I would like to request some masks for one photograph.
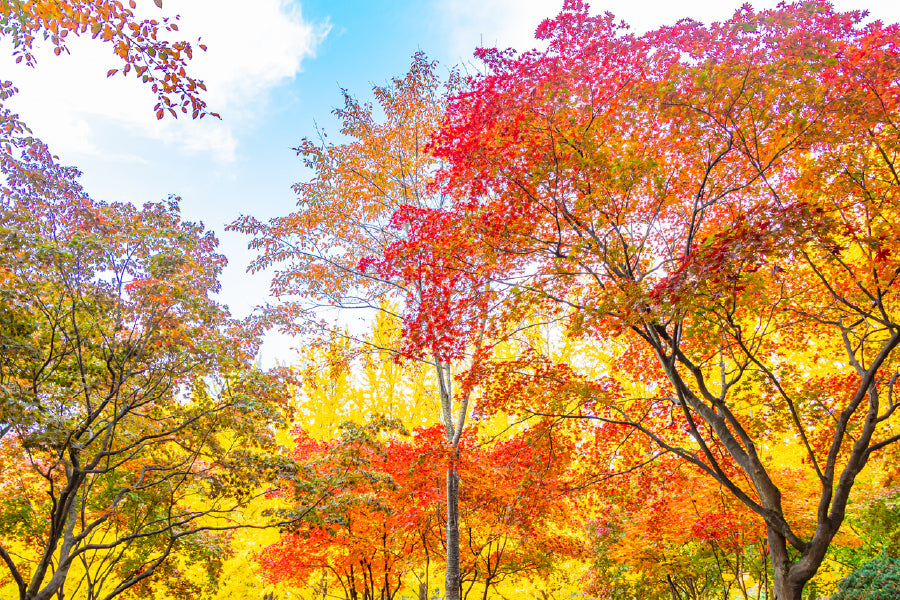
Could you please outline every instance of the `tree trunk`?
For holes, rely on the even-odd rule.
[[[459,480],[457,470],[457,466],[459,455],[459,449],[455,448],[447,473],[447,512],[446,535],[446,575],[445,592],[447,600],[459,600],[460,596],[459,561],[459,509],[458,505],[459,495]]]
[[[774,595],[774,600],[802,600],[802,591],[806,581],[800,582],[790,580],[792,562],[788,554],[786,539],[771,527],[767,527],[768,546],[773,572],[772,578]]]
[[[802,595],[803,585],[798,585],[791,582],[786,574],[782,577],[777,574],[773,577],[773,583],[775,600],[802,600]]]
[[[420,582],[419,587],[419,600],[428,600],[428,596],[430,584],[429,574],[430,572],[430,552],[423,536],[423,547],[425,551],[425,563],[426,561],[424,576],[424,582]]]
[[[671,600],[682,600],[679,593],[671,576],[667,574],[666,576],[666,580],[668,584],[669,590],[671,596]]]

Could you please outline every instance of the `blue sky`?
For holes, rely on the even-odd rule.
[[[84,172],[82,182],[95,199],[141,203],[177,194],[183,198],[182,209],[186,219],[200,220],[217,232],[230,263],[224,275],[221,298],[237,316],[245,316],[255,304],[266,301],[268,277],[244,273],[251,256],[241,235],[224,232],[224,226],[243,213],[265,218],[288,213],[296,203],[290,185],[309,176],[290,149],[318,126],[334,133],[338,128],[329,111],[340,102],[340,87],[367,98],[372,84],[381,84],[406,71],[413,53],[421,49],[447,67],[469,60],[476,45],[530,48],[535,26],[561,8],[561,0],[172,0],[162,0],[165,14],[181,14],[181,34],[189,41],[201,37],[210,50],[194,59],[194,72],[208,84],[210,108],[222,114],[222,121],[155,120],[152,109],[156,99],[133,79],[106,78],[106,70],[117,66],[108,49],[88,39],[71,42],[71,56],[43,56],[35,70],[11,63],[8,50],[0,54],[0,75],[15,82],[21,92],[10,104],[65,163],[77,166]],[[591,11],[611,11],[641,32],[688,17],[706,22],[728,18],[740,3],[726,1],[594,0]],[[835,3],[841,10],[868,9],[876,19],[900,22],[900,0],[846,0]],[[272,336],[264,348],[264,362],[291,361],[291,341]],[[138,10],[148,15],[160,15],[152,0],[138,0]],[[774,0],[753,2],[756,9],[775,6]]]

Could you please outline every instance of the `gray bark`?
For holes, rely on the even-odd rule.
[[[447,471],[447,520],[446,527],[447,553],[446,576],[445,587],[447,600],[460,600],[459,544],[459,509],[458,505],[459,495],[459,480],[456,467],[459,454],[457,448],[452,462]]]

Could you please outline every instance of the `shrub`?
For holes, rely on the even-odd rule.
[[[883,554],[882,555],[864,564],[858,569],[850,574],[840,583],[838,592],[832,596],[832,600],[897,600],[900,596],[900,562]]]

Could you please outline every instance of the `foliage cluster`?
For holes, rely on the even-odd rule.
[[[842,581],[839,590],[831,597],[835,600],[889,600],[900,596],[900,563],[895,559],[883,555],[866,563],[859,569],[855,571]]]

